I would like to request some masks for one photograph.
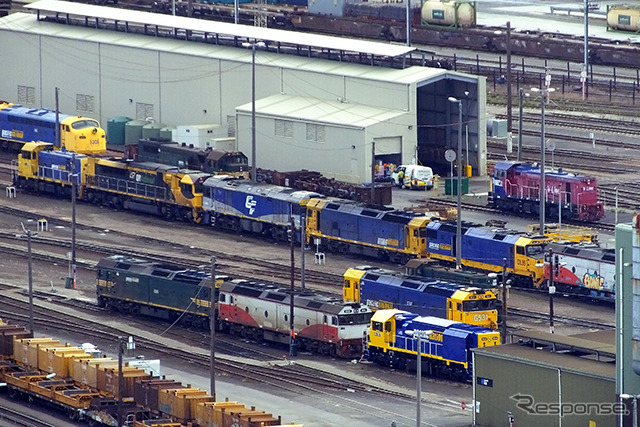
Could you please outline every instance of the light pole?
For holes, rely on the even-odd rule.
[[[524,98],[529,96],[529,94],[524,92],[524,88],[520,88],[519,91],[519,105],[518,103],[519,109],[518,136],[518,141],[517,160],[518,162],[522,161],[522,155],[523,133],[523,112]]]
[[[462,140],[462,101],[454,97],[448,97],[449,102],[456,103],[458,104],[458,139],[457,162],[457,218],[456,241],[456,268],[461,270],[461,242],[462,238],[461,219],[462,216],[461,211],[461,193],[462,189],[461,180],[461,172],[462,164],[461,166]]]
[[[34,323],[33,300],[33,290],[32,267],[32,259],[31,242],[31,238],[37,236],[37,233],[33,234],[32,235],[31,230],[26,229],[23,223],[21,223],[23,230],[24,234],[27,238],[28,262],[28,283],[29,305],[29,329],[32,337],[34,330]]]
[[[506,26],[506,61],[507,73],[506,77],[507,91],[507,130],[510,134],[512,131],[512,100],[511,81],[512,83],[511,74],[511,28],[510,21],[507,21]]]
[[[582,94],[582,101],[586,100],[587,77],[588,71],[588,13],[589,9],[588,0],[584,0],[584,31],[585,29],[584,38],[584,59],[583,68],[581,72]]]
[[[76,203],[77,181],[78,175],[76,169],[76,154],[73,152],[68,176],[71,183],[72,218],[71,227],[71,250],[69,256],[69,275],[65,284],[65,288],[76,289],[77,274],[76,259]]]
[[[540,92],[541,108],[541,130],[540,149],[541,153],[540,168],[539,206],[540,216],[540,235],[545,236],[545,224],[546,192],[545,167],[545,106],[548,94],[556,90],[545,85],[542,89],[536,88],[530,88],[534,92]],[[545,82],[549,82],[551,79],[545,79]]]
[[[549,332],[553,334],[555,332],[554,325],[554,304],[553,297],[556,290],[554,284],[554,279],[555,269],[559,267],[557,264],[558,263],[557,254],[555,261],[554,258],[553,251],[550,249],[548,253],[549,280],[548,284],[549,302]]]
[[[215,384],[215,354],[216,332],[216,315],[215,304],[216,296],[215,298],[216,290],[216,257],[212,255],[210,260],[211,264],[211,280],[212,278],[210,293],[209,321],[210,331],[210,392],[214,399],[216,395]]]
[[[417,354],[416,369],[416,402],[417,406],[416,411],[416,426],[419,427],[421,426],[421,402],[422,386],[421,388],[422,366],[421,356],[422,352],[422,339],[428,339],[429,335],[434,332],[432,330],[428,330],[424,331],[420,330],[415,330],[411,331],[407,331],[407,335],[412,336],[416,339],[416,350]]]
[[[118,426],[122,426],[124,421],[122,417],[122,399],[124,379],[123,376],[123,354],[126,350],[129,352],[135,349],[135,343],[132,336],[129,336],[126,342],[123,337],[119,335],[117,344],[118,346],[118,387],[117,410],[117,416]]]
[[[507,111],[507,132],[512,132],[512,105],[511,78],[511,28],[510,21],[507,21],[506,26],[506,69],[506,89]],[[503,34],[501,30],[497,30],[493,33],[499,36]]]
[[[253,184],[257,183],[256,154],[256,126],[255,122],[256,120],[255,103],[256,99],[255,92],[256,87],[255,80],[255,61],[256,47],[262,48],[266,46],[264,42],[258,42],[250,43],[246,42],[241,45],[246,48],[251,48],[252,52],[252,111],[251,122],[252,140],[251,153],[252,159],[251,180]]]

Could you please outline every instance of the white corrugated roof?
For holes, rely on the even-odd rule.
[[[332,101],[282,94],[277,94],[256,100],[256,111],[261,115],[270,115],[280,117],[289,117],[309,122],[332,123],[343,127],[364,128],[378,123],[387,121],[407,113],[403,111],[382,108],[359,104],[354,104],[347,102]],[[252,105],[249,103],[236,107],[236,111],[250,114]]]
[[[153,13],[55,0],[40,0],[23,7],[45,12],[65,14],[109,20],[156,26],[167,28],[183,29],[212,34],[221,34],[248,40],[252,40],[329,49],[337,51],[362,53],[382,57],[401,57],[415,50],[413,47],[338,37],[250,26]]]

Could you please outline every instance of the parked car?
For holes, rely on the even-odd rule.
[[[399,165],[394,171],[391,176],[395,185],[401,188],[418,189],[432,189],[434,185],[434,177],[432,169],[430,167],[418,165]]]

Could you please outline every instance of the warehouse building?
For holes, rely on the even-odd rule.
[[[567,336],[529,331],[514,336],[516,343],[474,350],[474,370],[473,387],[474,403],[474,426],[516,426],[520,427],[559,426],[581,426],[596,427],[616,425],[616,373],[615,330],[610,330],[576,336]]]
[[[485,79],[452,71],[404,65],[410,58],[420,58],[421,53],[410,47],[252,27],[52,0],[42,0],[26,6],[38,14],[16,13],[0,19],[0,52],[3,58],[20,58],[21,66],[4,68],[0,86],[0,98],[28,106],[54,108],[55,87],[60,88],[60,111],[98,118],[104,126],[108,120],[120,116],[150,121],[170,127],[181,125],[223,125],[250,160],[254,145],[252,121],[255,117],[256,166],[267,169],[287,170],[302,169],[316,170],[328,176],[355,183],[370,181],[372,158],[381,163],[420,163],[434,167],[436,173],[447,175],[451,167],[443,155],[448,148],[457,151],[460,143],[462,157],[472,165],[474,174],[486,175]],[[460,103],[447,100],[454,96]]]

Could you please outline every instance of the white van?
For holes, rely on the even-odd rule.
[[[399,165],[391,175],[393,180],[394,184],[402,188],[419,189],[432,189],[434,184],[434,177],[432,169],[429,167],[417,165]],[[402,184],[400,181],[400,177],[402,174]]]

